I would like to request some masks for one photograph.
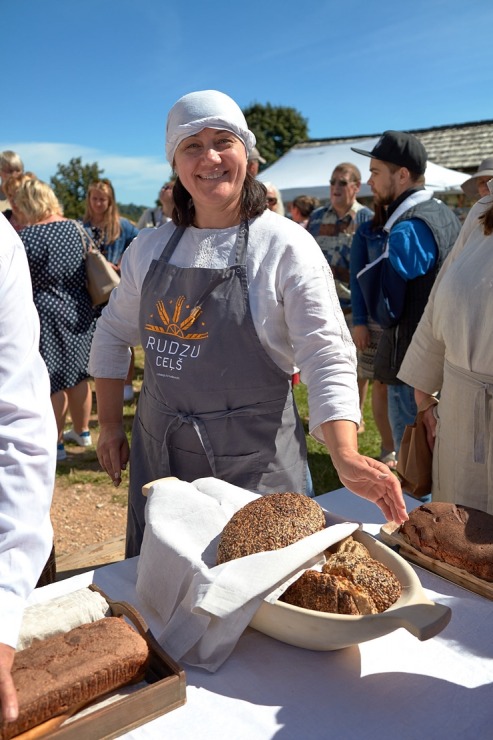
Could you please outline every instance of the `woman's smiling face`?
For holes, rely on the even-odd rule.
[[[183,140],[179,145],[175,153],[174,166],[182,184],[191,195],[199,223],[202,215],[212,215],[210,211],[230,211],[238,212],[244,180],[246,175],[247,155],[243,142],[230,131],[206,128],[198,133]]]

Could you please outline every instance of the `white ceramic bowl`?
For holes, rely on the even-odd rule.
[[[333,614],[305,609],[282,602],[268,603],[264,601],[250,622],[250,626],[267,635],[293,646],[320,651],[329,651],[339,649],[380,637],[402,627],[406,629],[420,640],[427,640],[442,631],[450,620],[451,614],[450,608],[431,601],[426,597],[415,571],[401,556],[363,531],[359,530],[352,534],[354,538],[365,545],[374,559],[380,561],[392,571],[401,583],[402,591],[400,598],[386,611],[375,615],[354,616]]]

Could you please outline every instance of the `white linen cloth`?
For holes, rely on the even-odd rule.
[[[264,598],[272,602],[306,569],[324,561],[323,551],[356,530],[359,524],[347,522],[331,526],[280,550],[258,553],[215,566],[217,546],[222,530],[234,513],[259,496],[215,478],[205,478],[189,483],[172,478],[155,482],[150,488],[146,510],[146,527],[138,565],[136,591],[141,599],[159,613],[165,628],[157,637],[159,643],[173,658],[213,672],[226,660]]]
[[[38,640],[66,632],[85,623],[90,623],[111,615],[111,609],[108,603],[99,592],[86,588],[82,588],[71,593],[55,598],[48,602],[31,605],[25,609],[16,650],[21,650],[30,646],[34,640]]]
[[[270,357],[282,370],[291,375],[299,369],[309,392],[309,432],[320,442],[324,442],[320,427],[324,422],[344,419],[360,423],[360,414],[356,374],[356,352],[336,294],[332,273],[317,243],[307,231],[288,219],[267,210],[261,216],[250,222],[248,251],[246,261],[250,307],[255,328],[262,346]],[[89,372],[94,377],[125,379],[128,371],[129,347],[139,345],[141,341],[138,321],[142,286],[152,260],[159,257],[175,228],[172,222],[159,228],[141,232],[123,254],[121,269],[121,281],[98,320],[91,350]],[[208,229],[187,228],[170,260],[170,264],[185,267],[221,269],[235,263],[235,244],[238,228]]]

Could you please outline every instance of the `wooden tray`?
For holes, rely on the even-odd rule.
[[[404,538],[398,531],[399,525],[391,522],[383,525],[380,530],[380,537],[382,541],[394,548],[398,548],[399,554],[404,558],[460,586],[491,600],[493,600],[493,584],[469,573],[460,568],[432,558],[419,551],[407,543]]]
[[[147,642],[151,653],[151,659],[145,678],[146,685],[105,705],[109,696],[97,698],[91,707],[84,707],[84,714],[79,718],[74,714],[55,717],[17,736],[14,740],[34,740],[41,737],[63,740],[111,740],[186,703],[186,679],[184,670],[169,656],[162,650],[139,613],[129,603],[110,600],[96,585],[90,584],[89,589],[99,592],[110,606],[112,616],[127,618]],[[81,712],[82,706],[76,709]]]

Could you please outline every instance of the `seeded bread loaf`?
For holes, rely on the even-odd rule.
[[[110,617],[81,625],[66,633],[35,642],[29,647],[16,653],[12,673],[19,700],[19,719],[12,723],[0,722],[0,740],[8,740],[56,716],[70,712],[74,707],[83,705],[98,697],[135,680],[143,679],[149,657],[149,651],[146,641],[121,618]]]
[[[329,556],[321,571],[308,570],[287,589],[281,598],[285,602],[312,610],[350,615],[363,615],[380,613],[390,607],[401,595],[401,584],[393,573],[381,563],[373,559],[365,546],[349,536],[339,544],[337,551]]]
[[[220,538],[217,554],[217,563],[219,564],[258,552],[276,550],[287,546],[325,528],[325,515],[319,504],[307,496],[297,493],[287,492],[270,494],[251,501],[234,514],[224,528]]]
[[[400,532],[407,543],[427,556],[460,568],[486,581],[493,582],[493,515],[467,506],[443,502],[433,502],[420,506],[409,513],[409,518],[400,528]]]

